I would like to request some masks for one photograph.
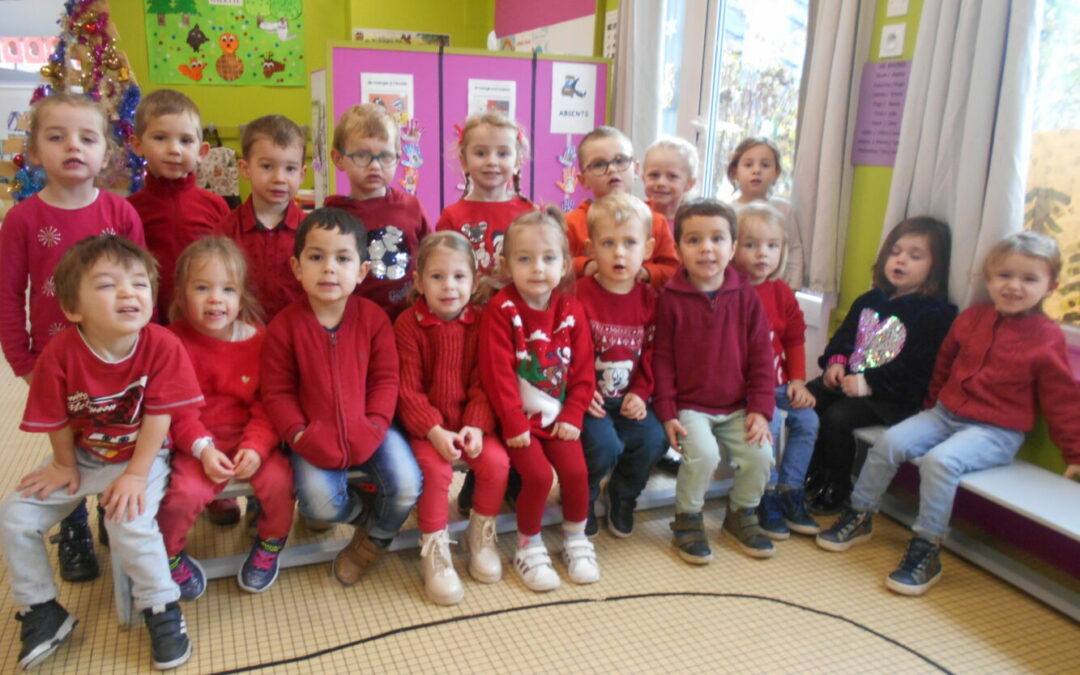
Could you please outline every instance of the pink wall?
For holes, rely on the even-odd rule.
[[[495,31],[498,38],[595,14],[597,0],[496,0],[495,9]]]

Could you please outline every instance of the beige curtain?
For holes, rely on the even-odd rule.
[[[618,26],[613,93],[613,124],[630,137],[639,153],[656,138],[659,132],[660,118],[661,55],[660,50],[664,4],[662,0],[622,0],[618,9]]]

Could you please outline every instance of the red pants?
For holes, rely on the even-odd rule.
[[[171,458],[171,472],[169,485],[158,511],[157,518],[168,555],[173,556],[185,549],[187,535],[199,514],[226,487],[227,483],[214,483],[205,473],[201,462],[190,454],[175,452]],[[295,501],[292,471],[288,457],[279,448],[274,448],[262,462],[261,466],[250,479],[253,490],[260,502],[260,514],[258,520],[258,536],[263,539],[286,537],[292,528]]]
[[[553,482],[553,468],[559,479],[564,521],[579,522],[587,519],[589,497],[588,474],[581,440],[568,441],[556,439],[540,439],[532,432],[529,447],[508,449],[511,464],[521,476],[522,486],[517,501],[517,523],[519,535],[531,536],[540,532],[544,507]]]
[[[452,463],[444,459],[430,442],[424,439],[410,438],[410,443],[423,475],[423,488],[417,504],[419,526],[422,533],[428,534],[442,530],[447,526],[449,489],[452,479]],[[509,469],[509,462],[506,449],[498,439],[490,435],[484,435],[481,452],[475,459],[462,452],[462,458],[475,473],[476,484],[472,507],[477,513],[487,516],[498,515],[505,492]]]

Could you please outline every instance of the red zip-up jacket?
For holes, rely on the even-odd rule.
[[[342,319],[335,331],[328,330],[319,323],[306,297],[297,300],[281,311],[268,327],[261,362],[262,394],[264,406],[277,431],[292,449],[313,465],[326,469],[342,469],[366,462],[383,441],[394,414],[399,388],[399,366],[393,330],[385,312],[372,302],[354,295],[348,299]],[[293,442],[299,431],[305,431],[299,441]]]

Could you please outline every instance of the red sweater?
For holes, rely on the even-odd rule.
[[[778,279],[763,282],[754,286],[764,306],[768,320],[774,357],[773,368],[776,375],[775,385],[782,385],[792,380],[806,380],[805,330],[806,326],[802,312],[794,293],[786,283]]]
[[[478,367],[478,314],[468,306],[457,320],[446,322],[432,313],[421,297],[411,308],[399,315],[394,325],[401,375],[398,409],[401,422],[409,435],[424,439],[430,430],[437,425],[455,432],[466,426],[473,426],[488,434],[493,433],[495,426],[494,414],[480,383]]]
[[[406,299],[413,282],[414,259],[420,240],[432,230],[420,203],[414,195],[389,187],[385,196],[363,200],[357,200],[341,195],[329,196],[323,206],[343,209],[357,217],[363,224],[367,233],[367,258],[371,263],[370,271],[356,292],[382,307],[392,319],[407,307]]]
[[[535,205],[523,197],[518,196],[503,202],[494,202],[472,201],[462,199],[444,209],[436,225],[436,231],[449,229],[460,232],[469,239],[473,247],[478,269],[478,276],[488,276],[494,272],[502,251],[502,243],[505,231],[509,224],[520,215],[536,209]]]
[[[674,238],[665,218],[661,215],[653,212],[652,235],[655,241],[652,256],[644,262],[644,268],[650,273],[650,284],[657,289],[661,289],[678,269],[680,264],[677,255]],[[574,270],[579,277],[584,275],[585,265],[590,259],[586,253],[586,242],[589,238],[587,222],[587,214],[592,200],[586,200],[579,204],[577,208],[566,214],[567,231],[571,253],[574,257]]]
[[[398,396],[399,366],[392,327],[384,312],[371,302],[353,295],[348,300],[341,322],[335,331],[326,330],[318,321],[306,297],[298,300],[281,311],[268,328],[261,361],[261,392],[266,410],[281,437],[308,462],[325,469],[341,469],[365,463],[382,443],[393,416]],[[297,443],[293,439],[301,429],[305,433]]]
[[[216,227],[216,232],[235,241],[244,252],[248,263],[248,275],[255,293],[264,310],[264,319],[267,324],[286,306],[304,295],[302,287],[292,271],[289,260],[293,253],[296,231],[305,214],[294,202],[290,201],[282,219],[273,229],[269,229],[257,220],[250,196],[245,203],[228,214]]]
[[[214,227],[229,213],[229,208],[223,197],[195,185],[195,172],[184,178],[172,180],[157,178],[148,172],[142,189],[128,197],[142,221],[148,249],[154,254],[160,264],[160,282],[156,305],[163,322],[168,313],[174,292],[176,260],[190,243],[213,232]]]
[[[606,290],[592,275],[578,280],[575,292],[588,320],[595,352],[595,370],[597,387],[604,398],[621,398],[628,393],[634,393],[647,402],[652,394],[654,385],[653,356],[655,341],[657,294],[652,287],[644,283],[636,283],[628,294],[617,294]]]
[[[255,450],[263,460],[277,443],[278,438],[259,399],[259,362],[265,331],[259,327],[254,336],[246,340],[235,342],[221,340],[201,334],[184,319],[171,322],[168,328],[179,337],[191,359],[202,392],[206,400],[206,406],[193,414],[175,418],[171,428],[178,450],[191,453],[192,444],[201,437],[212,436],[216,449],[230,455],[234,449],[248,448]]]
[[[658,305],[655,361],[656,383],[653,406],[661,422],[675,419],[682,408],[711,414],[729,414],[740,409],[761,414],[771,419],[775,401],[775,378],[772,367],[773,353],[768,333],[768,320],[757,294],[732,267],[728,265],[722,286],[712,299],[691,284],[683,268],[668,283]]]
[[[651,200],[645,200],[645,202],[650,208],[654,214],[659,215],[663,217],[668,226],[673,236],[674,234],[674,224],[673,220],[670,220],[665,216],[657,211],[653,206]]]
[[[939,401],[951,412],[959,416],[1000,427],[1028,432],[1034,427],[1036,413],[1040,408],[1049,423],[1051,437],[1061,450],[1066,462],[1080,465],[1080,388],[1068,364],[1064,337],[1060,327],[1040,312],[1016,317],[1001,317],[990,303],[970,307],[954,321],[939,351],[927,398],[928,406]]]
[[[137,213],[125,200],[104,190],[99,190],[98,198],[82,209],[67,210],[48,205],[36,194],[14,206],[3,219],[0,229],[0,259],[4,260],[0,274],[0,341],[5,356],[15,375],[20,377],[29,374],[50,338],[69,325],[56,297],[53,274],[63,254],[73,245],[84,238],[110,232],[124,236],[141,245],[145,244],[142,226]],[[29,331],[27,327],[27,307],[29,307]]]
[[[479,343],[481,380],[506,440],[530,431],[548,439],[546,429],[556,422],[566,422],[580,429],[595,389],[592,342],[583,312],[577,300],[556,290],[552,295],[548,311],[530,309],[512,284],[495,294],[485,309],[481,318]]]

